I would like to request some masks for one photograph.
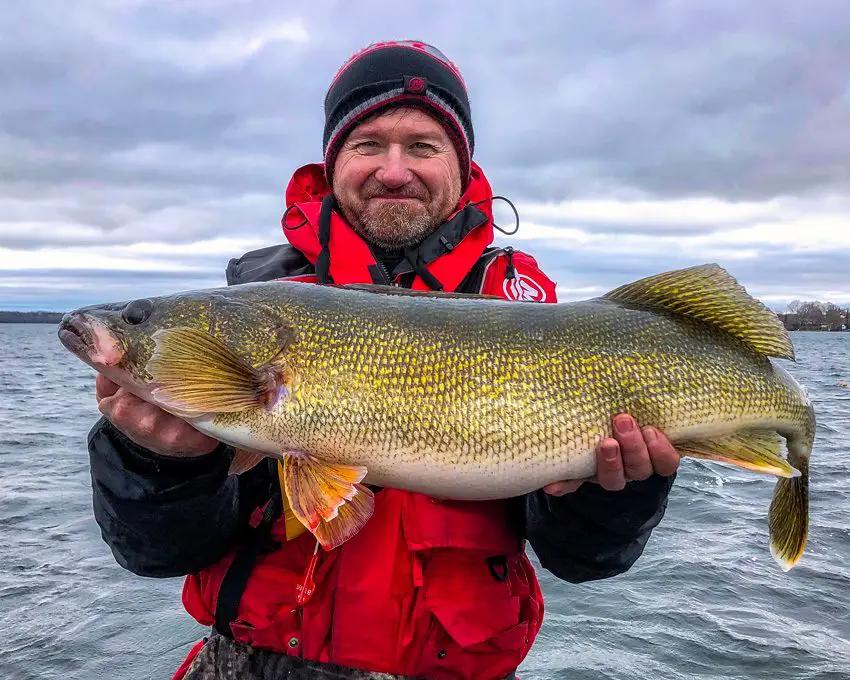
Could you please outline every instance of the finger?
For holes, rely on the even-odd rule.
[[[112,420],[112,413],[116,400],[115,396],[110,396],[106,397],[103,397],[98,400],[97,405],[98,409],[107,419]]]
[[[614,418],[614,436],[619,442],[625,476],[626,480],[646,480],[653,472],[653,466],[641,431],[632,417],[625,414],[620,414]]]
[[[580,480],[566,480],[549,484],[543,487],[544,492],[553,496],[562,496],[575,491],[583,484],[584,480],[578,479]]]
[[[124,427],[130,425],[137,427],[146,415],[150,416],[152,412],[148,404],[134,395],[121,388],[114,395],[104,398],[99,402],[98,407],[103,414],[114,424]]]
[[[120,394],[109,397],[105,397],[98,402],[98,409],[103,415],[116,429],[127,437],[133,439],[132,435],[126,428],[123,420],[124,416],[122,401]]]
[[[115,383],[102,374],[98,373],[96,376],[96,398],[98,402],[103,398],[112,396],[119,390],[119,385]]]
[[[681,457],[669,440],[663,433],[652,427],[644,428],[644,438],[647,444],[648,451],[653,468],[656,473],[663,476],[671,476],[676,472],[680,463]]]
[[[128,403],[124,411],[118,417],[125,430],[131,432],[134,439],[138,441],[144,441],[159,437],[160,433],[165,429],[161,416],[157,409],[146,402],[140,404]]]
[[[616,439],[609,438],[602,441],[598,449],[597,458],[597,471],[596,476],[598,484],[608,491],[620,490],[625,487],[625,481],[623,463],[619,445]]]

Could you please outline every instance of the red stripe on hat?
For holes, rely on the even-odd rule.
[[[457,78],[466,91],[468,89],[465,82],[458,68],[444,56],[442,58],[432,51],[436,49],[426,43],[419,41],[385,41],[372,44],[360,50],[348,59],[340,68],[332,80],[328,90],[330,91],[342,75],[351,65],[362,57],[373,52],[390,47],[396,47],[416,51],[426,55],[442,64],[452,72]]]

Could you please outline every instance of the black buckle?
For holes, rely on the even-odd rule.
[[[497,582],[506,582],[509,576],[509,568],[507,558],[503,555],[487,557],[486,562],[491,575]]]

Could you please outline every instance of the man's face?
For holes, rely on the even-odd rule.
[[[454,146],[442,125],[418,108],[399,108],[363,122],[351,132],[338,155],[333,176],[333,190],[342,211],[349,223],[369,241],[383,248],[398,249],[417,243],[434,230],[456,209],[461,193],[459,160]]]

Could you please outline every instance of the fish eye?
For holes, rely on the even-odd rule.
[[[122,318],[127,324],[134,325],[140,324],[149,318],[153,310],[153,303],[147,299],[142,299],[130,302],[124,308],[122,312]]]

